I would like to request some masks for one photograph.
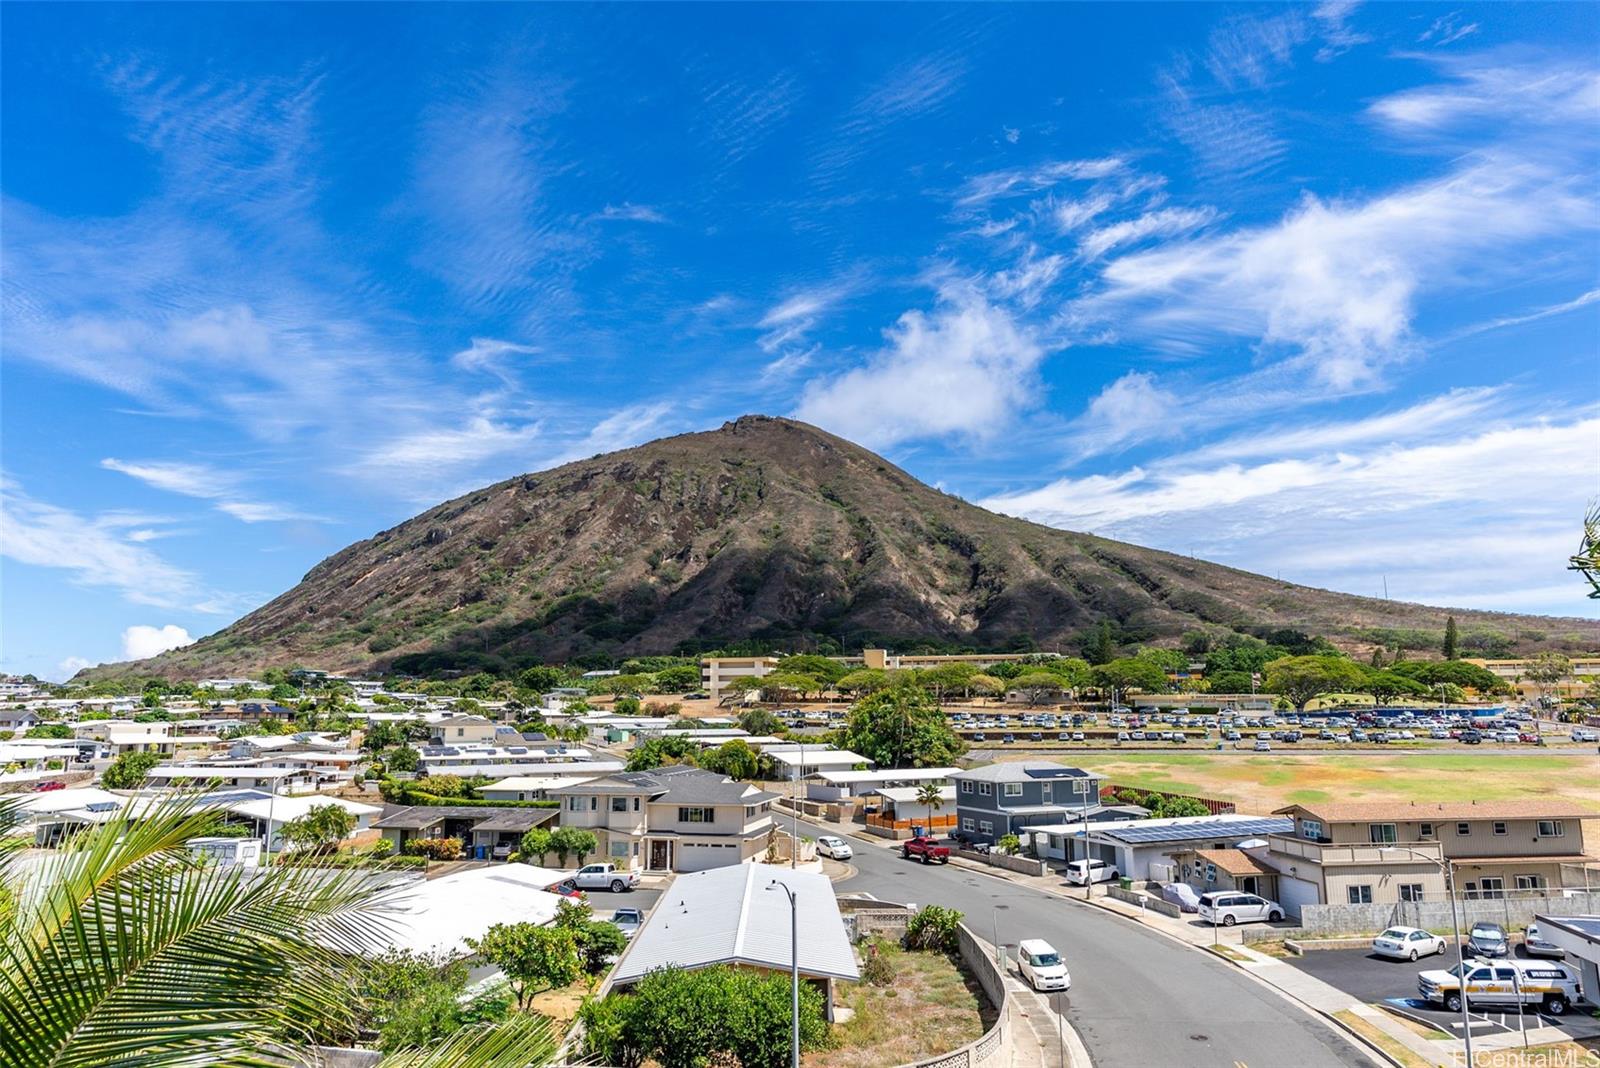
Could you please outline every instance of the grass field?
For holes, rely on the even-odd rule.
[[[1549,797],[1589,803],[1600,810],[1600,757],[1593,755],[1558,755],[1545,753],[1525,756],[1457,755],[1330,755],[1182,753],[1086,753],[1063,758],[1101,774],[1118,785],[1170,791],[1235,801],[1242,812],[1267,812],[1287,804],[1332,800],[1357,801],[1469,801]]]

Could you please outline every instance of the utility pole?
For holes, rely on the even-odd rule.
[[[788,886],[773,879],[767,889],[781,889],[788,898],[791,909],[791,1052],[790,1062],[791,1068],[800,1068],[800,1034],[797,897],[794,891]]]

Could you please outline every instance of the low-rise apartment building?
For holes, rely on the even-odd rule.
[[[711,657],[701,661],[702,686],[713,701],[720,700],[726,687],[736,679],[766,676],[775,670],[779,661],[776,656],[755,656],[751,657]]]
[[[619,773],[581,783],[545,790],[548,798],[561,801],[559,824],[592,830],[597,838],[597,858],[634,870],[689,872],[753,861],[764,853],[773,824],[770,808],[777,795],[715,773],[685,766],[671,766],[645,772]]]
[[[1552,799],[1525,799],[1509,801],[1436,803],[1352,802],[1307,803],[1277,810],[1295,821],[1292,831],[1267,835],[1268,848],[1258,856],[1278,871],[1279,900],[1292,911],[1305,904],[1378,904],[1445,900],[1444,863],[1455,871],[1457,894],[1466,899],[1497,898],[1511,892],[1582,888],[1600,881],[1600,863],[1585,845],[1585,825],[1600,815],[1582,806]]]

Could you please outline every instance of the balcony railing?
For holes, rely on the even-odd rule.
[[[1375,844],[1334,844],[1313,841],[1294,836],[1273,834],[1267,837],[1272,851],[1284,855],[1302,858],[1321,865],[1390,863],[1395,864],[1419,863],[1425,860],[1440,861],[1443,857],[1441,845],[1435,841],[1415,841]]]

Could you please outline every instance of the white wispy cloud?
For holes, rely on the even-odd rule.
[[[185,628],[172,624],[157,626],[140,624],[127,627],[122,633],[122,655],[125,660],[140,660],[155,656],[163,652],[193,644],[195,640]]]
[[[67,571],[75,585],[111,588],[130,602],[154,606],[197,608],[210,597],[192,571],[175,566],[127,535],[128,530],[147,527],[151,517],[115,513],[87,516],[32,498],[12,481],[0,478],[0,525],[6,533],[0,540],[0,554],[26,565]]]
[[[1323,42],[1316,55],[1316,61],[1326,63],[1355,48],[1372,40],[1371,35],[1353,30],[1349,25],[1349,20],[1360,5],[1359,0],[1324,0],[1313,9],[1312,16],[1318,25]]]
[[[1125,159],[1114,156],[1050,161],[1030,167],[987,172],[968,179],[954,200],[959,208],[976,208],[1000,198],[1036,195],[1066,182],[1102,179],[1123,171],[1128,166]]]
[[[757,343],[764,353],[772,354],[800,344],[817,325],[822,316],[854,292],[855,284],[852,280],[841,280],[794,291],[763,314],[755,325],[762,331]]]
[[[1479,32],[1480,27],[1477,22],[1468,22],[1463,20],[1459,11],[1436,18],[1417,38],[1419,43],[1432,42],[1436,47],[1449,45]]]
[[[158,489],[189,497],[214,501],[216,509],[245,523],[296,521],[327,521],[321,517],[304,513],[285,505],[249,499],[241,495],[241,480],[237,475],[202,464],[171,461],[127,461],[106,457],[100,464],[102,468],[125,474]],[[153,532],[139,532],[143,541],[158,536]]]
[[[456,427],[437,426],[377,441],[347,465],[347,472],[370,481],[388,481],[405,486],[407,495],[418,500],[436,500],[437,486],[456,483],[467,471],[483,462],[518,453],[527,454],[531,445],[539,438],[541,430],[539,423],[498,422],[481,414]]]
[[[597,214],[596,218],[607,221],[625,221],[664,224],[670,221],[668,217],[658,209],[647,205],[638,205],[627,202],[615,205],[608,204]]]
[[[1204,66],[1218,84],[1230,91],[1242,88],[1261,88],[1292,62],[1294,49],[1308,38],[1310,30],[1301,12],[1295,8],[1267,16],[1239,15],[1227,17],[1210,32],[1203,60]]]
[[[468,348],[457,352],[451,358],[452,365],[462,371],[486,373],[497,377],[509,386],[514,386],[519,380],[512,365],[512,357],[540,355],[540,349],[536,346],[485,337],[473,337]]]
[[[984,437],[994,434],[1038,401],[1037,368],[1044,354],[1040,344],[1004,309],[960,288],[947,288],[932,312],[907,311],[886,334],[886,345],[860,368],[809,382],[794,415],[869,446],[885,446],[920,437],[959,436]]]
[[[1383,96],[1371,105],[1368,112],[1380,121],[1405,133],[1438,132],[1466,122],[1499,121],[1542,129],[1556,125],[1567,126],[1593,140],[1594,116],[1600,113],[1600,70],[1588,65],[1515,55],[1503,58],[1494,54],[1439,59],[1434,63],[1449,80]],[[1502,128],[1514,137],[1517,125]]]
[[[1136,217],[1096,229],[1086,234],[1079,243],[1080,253],[1089,258],[1098,258],[1113,249],[1155,237],[1171,237],[1184,234],[1207,225],[1219,218],[1215,208],[1181,208],[1173,207],[1145,213]]]
[[[1111,259],[1103,270],[1104,288],[1074,305],[1071,313],[1091,323],[1114,320],[1123,335],[1192,345],[1210,334],[1250,337],[1292,354],[1321,385],[1340,391],[1370,387],[1381,367],[1412,352],[1411,319],[1423,283],[1454,285],[1493,277],[1500,265],[1479,255],[1483,250],[1596,224],[1592,201],[1574,177],[1540,165],[1483,158],[1446,177],[1359,202],[1327,201],[1308,196],[1277,224],[1184,241]]]
[[[1340,430],[1329,425],[1300,442],[1302,455],[1270,454],[1253,442],[1233,451],[1261,457],[1258,462],[1216,462],[1228,449],[1203,457],[1176,456],[1117,472],[1057,480],[1040,488],[990,497],[983,506],[1042,522],[1205,556],[1305,583],[1372,594],[1385,573],[1398,596],[1435,603],[1487,607],[1497,599],[1526,609],[1593,615],[1595,607],[1565,572],[1600,451],[1600,417],[1583,416],[1490,425],[1462,433],[1463,398],[1454,399],[1457,415],[1408,428],[1401,419]],[[1552,592],[1548,600],[1529,602],[1533,589]]]

